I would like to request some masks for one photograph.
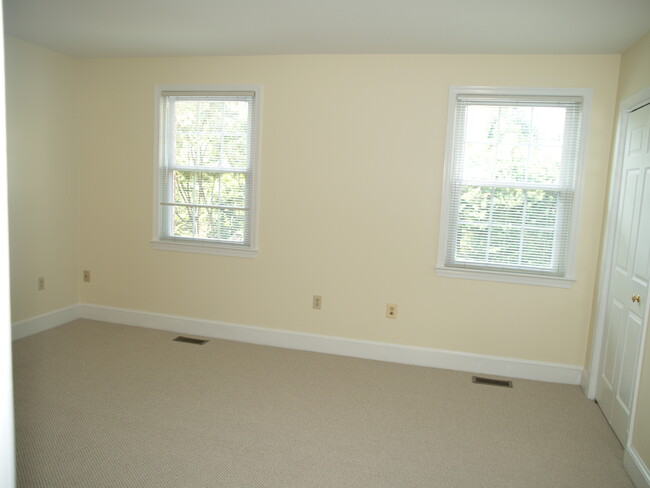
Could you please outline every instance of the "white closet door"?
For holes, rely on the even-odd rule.
[[[596,398],[604,413],[623,445],[627,443],[630,415],[633,403],[635,380],[644,321],[650,276],[650,104],[631,112],[628,121],[614,249],[606,317],[603,354]]]

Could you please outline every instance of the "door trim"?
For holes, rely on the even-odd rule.
[[[603,247],[599,269],[598,289],[589,370],[589,374],[584,377],[582,386],[588,398],[594,399],[596,395],[599,375],[601,364],[604,339],[607,302],[613,257],[615,231],[616,229],[622,174],[622,170],[629,114],[640,107],[650,103],[650,86],[625,100],[620,103],[615,143],[612,158],[612,164],[603,242]],[[638,392],[640,376],[640,369],[644,352],[644,347],[648,326],[648,303],[646,303],[646,313],[642,332],[634,395]],[[633,424],[636,407],[636,401],[634,401],[630,417],[631,426]],[[632,440],[632,432],[630,432],[627,443],[629,447]]]
[[[638,454],[634,447],[628,446],[623,455],[623,464],[635,487],[640,488],[650,488],[650,471]]]

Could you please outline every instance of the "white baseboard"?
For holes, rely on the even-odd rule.
[[[383,361],[509,377],[577,385],[581,382],[582,367],[577,366],[524,360],[385,343],[352,339],[225,323],[86,304],[81,304],[78,309],[82,318],[170,331],[191,335],[216,338],[279,347]]]
[[[80,318],[80,305],[74,305],[72,306],[57,310],[35,317],[16,322],[12,324],[12,340],[16,340],[53,328],[71,321]]]
[[[624,452],[624,459],[623,457],[624,467],[632,480],[635,487],[638,488],[650,488],[650,471],[633,447],[629,446]]]
[[[233,324],[87,304],[79,304],[15,323],[12,327],[12,339],[16,340],[63,324],[78,318],[83,318],[215,338],[279,347],[383,361],[509,377],[577,385],[584,382],[583,370],[578,366],[541,362],[419,347],[352,339]]]

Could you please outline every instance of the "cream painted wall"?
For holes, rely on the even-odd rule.
[[[650,86],[650,31],[645,36],[622,55],[618,98],[619,102],[633,95]],[[650,332],[646,336],[644,352],[642,360],[640,382],[640,388],[638,392],[635,422],[632,428],[632,445],[639,454],[646,466],[650,468],[650,409]]]
[[[78,141],[81,183],[81,269],[91,269],[93,282],[81,285],[81,301],[87,303],[311,333],[577,365],[584,365],[604,205],[620,56],[538,56],[402,55],[398,56],[291,56],[80,60]],[[571,290],[444,278],[435,275],[448,87],[452,85],[593,87],[594,94],[580,220],[576,282]],[[261,169],[261,198],[258,258],[247,259],[152,250],[153,86],[158,83],[261,83],[264,87]],[[384,319],[386,302],[399,304],[397,320]],[[311,295],[323,295],[323,310],[311,310]]]
[[[77,62],[70,58],[7,36],[5,43],[6,61],[8,185],[9,201],[9,234],[11,273],[11,305],[13,322],[32,317],[78,303],[79,209],[76,156],[76,114]],[[37,279],[40,275],[45,277],[46,287],[44,291],[37,291]]]
[[[619,84],[618,99],[623,100],[646,88],[650,85],[650,31],[632,46],[622,55],[621,62]]]

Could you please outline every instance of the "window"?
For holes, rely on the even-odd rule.
[[[572,281],[581,157],[586,131],[584,116],[590,97],[589,90],[565,89],[537,90],[454,87],[450,90],[450,106],[441,229],[438,269],[440,275],[567,287]]]
[[[259,146],[260,98],[260,86],[240,86],[158,86],[156,91],[158,134],[155,166],[157,199],[155,203],[154,247],[158,249],[211,253],[254,258],[256,250],[257,159]]]

